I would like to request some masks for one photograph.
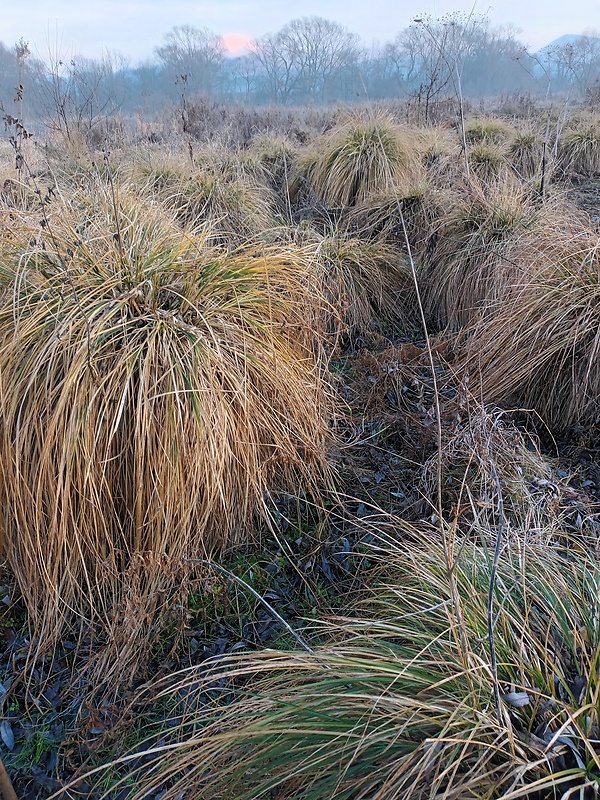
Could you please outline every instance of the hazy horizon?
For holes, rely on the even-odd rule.
[[[152,57],[154,48],[161,44],[163,35],[175,25],[188,24],[208,28],[223,36],[232,54],[240,50],[245,39],[253,39],[277,30],[293,18],[316,15],[337,21],[359,35],[366,46],[391,40],[416,17],[423,15],[438,17],[451,12],[487,14],[494,25],[511,25],[519,31],[518,38],[535,51],[562,35],[577,34],[600,27],[600,15],[596,0],[575,0],[567,6],[554,0],[542,3],[537,0],[525,7],[521,0],[504,0],[501,7],[439,0],[435,2],[372,0],[365,6],[350,5],[342,0],[306,0],[300,5],[262,0],[213,0],[209,2],[194,2],[190,0],[173,0],[167,6],[158,0],[97,0],[93,2],[70,0],[29,0],[26,14],[5,0],[0,39],[7,47],[22,38],[28,41],[32,54],[45,60],[49,53],[66,57],[75,53],[87,57],[97,57],[107,50],[120,52],[134,64]]]

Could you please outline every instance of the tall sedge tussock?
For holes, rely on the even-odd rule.
[[[467,157],[471,170],[483,181],[489,181],[496,178],[508,169],[505,151],[501,146],[484,141],[470,145],[468,148]]]
[[[514,178],[506,176],[496,181],[483,182],[473,178],[465,185],[460,196],[454,191],[440,194],[437,201],[439,216],[432,224],[423,254],[422,284],[426,311],[437,327],[459,330],[471,322],[488,301],[502,296],[506,284],[512,282],[512,274],[523,269],[521,265],[506,255],[511,241],[519,239],[524,231],[534,225],[542,212],[536,207],[528,190]]]
[[[334,128],[315,143],[311,152],[299,161],[295,184],[297,190],[303,185],[307,185],[315,194],[319,201],[331,207],[349,207],[358,205],[374,194],[379,194],[401,187],[406,183],[413,185],[422,174],[416,151],[416,134],[407,128],[403,128],[386,115],[379,115],[354,118]]]
[[[487,402],[514,403],[535,411],[556,431],[566,430],[576,424],[587,426],[597,424],[600,414],[600,246],[597,232],[587,228],[583,219],[571,208],[571,217],[563,216],[547,229],[521,241],[514,257],[526,268],[507,291],[504,298],[498,299],[472,327],[467,344],[459,362],[459,368],[471,372],[471,387]]]
[[[286,206],[289,202],[289,185],[295,170],[298,153],[298,148],[284,136],[263,134],[254,138],[249,151],[263,168],[267,177],[267,182],[280,196]]]
[[[351,334],[363,332],[372,326],[378,326],[382,323],[403,330],[414,327],[414,316],[410,309],[413,287],[410,270],[403,255],[385,243],[364,241],[359,238],[340,235],[330,235],[321,239],[317,246],[317,274],[321,278],[325,294],[342,319],[343,325]]]
[[[531,128],[517,131],[507,145],[507,159],[515,171],[524,181],[541,175],[544,156],[544,137],[537,131]],[[548,166],[550,165],[551,148],[546,147],[546,155]]]
[[[416,246],[421,242],[435,213],[435,198],[428,182],[422,181],[418,183],[390,189],[381,193],[372,195],[363,202],[349,209],[344,219],[348,229],[364,239],[377,240],[405,247],[405,238],[400,213],[401,211],[410,241]]]
[[[592,176],[600,174],[600,124],[596,121],[586,123],[582,122],[579,126],[565,130],[559,142],[559,155],[564,172]]]
[[[464,172],[464,163],[461,157],[461,146],[455,131],[439,126],[422,128],[418,132],[417,146],[420,159],[427,172],[427,177],[433,181],[435,185],[440,186],[448,185]]]
[[[255,514],[265,514],[264,496],[267,491],[318,491],[327,474],[324,452],[327,402],[313,348],[308,312],[320,302],[303,250],[290,247],[276,251],[256,246],[228,254],[209,246],[210,231],[196,235],[181,229],[163,209],[118,185],[114,201],[110,187],[99,180],[92,200],[85,192],[48,208],[41,228],[38,219],[23,219],[5,234],[3,270],[6,288],[0,296],[0,463],[2,471],[2,551],[17,580],[42,647],[70,627],[97,621],[104,631],[124,614],[130,618],[132,653],[161,596],[181,580],[184,559],[212,553],[251,536]]]
[[[513,132],[513,129],[503,121],[499,119],[489,118],[474,118],[466,122],[465,127],[465,138],[468,144],[486,144],[501,145],[507,141]]]
[[[128,780],[133,800],[161,791],[165,800],[186,796],[200,798],[228,797],[237,800],[274,797],[301,800],[416,799],[481,800],[581,796],[574,791],[597,783],[600,774],[597,658],[600,648],[597,608],[600,573],[595,555],[584,548],[565,559],[556,551],[514,536],[500,559],[490,598],[491,543],[482,529],[480,543],[457,539],[453,560],[453,591],[449,580],[447,555],[434,535],[412,530],[415,546],[399,547],[397,537],[375,536],[380,562],[380,581],[351,618],[333,620],[319,632],[329,640],[312,654],[267,652],[227,657],[172,677],[148,689],[148,702],[165,704],[171,719],[151,733],[147,752],[136,749],[134,767],[129,759],[109,764],[113,777],[121,767],[125,776],[110,788],[114,792]],[[491,612],[496,668],[490,666]]]
[[[219,159],[217,152],[209,151],[197,156],[198,164],[190,164],[174,158],[134,166],[133,179],[138,184],[146,183],[146,191],[157,198],[165,207],[173,212],[184,227],[193,228],[211,227],[215,238],[221,243],[236,247],[251,238],[255,238],[273,226],[275,207],[275,195],[268,186],[266,175],[257,176],[256,171],[244,169],[242,164],[237,170],[228,160]]]

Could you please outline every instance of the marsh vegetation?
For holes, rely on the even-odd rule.
[[[600,787],[600,629],[598,552],[600,344],[600,118],[591,110],[522,103],[519,109],[474,112],[460,96],[436,106],[436,120],[414,120],[400,102],[281,111],[226,108],[199,133],[190,124],[188,99],[168,116],[130,126],[108,121],[101,135],[69,135],[60,126],[42,143],[6,118],[11,136],[0,149],[0,510],[3,654],[0,660],[2,759],[21,798],[297,798],[301,800],[332,798],[592,798]]]

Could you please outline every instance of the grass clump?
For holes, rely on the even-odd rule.
[[[519,240],[523,232],[533,225],[540,213],[533,202],[529,191],[513,178],[506,177],[488,184],[474,179],[464,187],[463,193],[447,192],[437,197],[438,217],[432,224],[423,251],[422,284],[426,311],[437,327],[459,330],[470,323],[490,299],[496,299],[502,296],[515,271],[519,272],[523,269],[517,262],[507,256],[511,241]]]
[[[250,151],[262,166],[266,172],[269,184],[281,195],[284,203],[288,203],[289,183],[293,174],[298,156],[298,149],[287,137],[266,134],[262,134],[254,138],[251,144]]]
[[[482,180],[487,181],[494,179],[506,168],[507,164],[504,148],[490,142],[482,141],[469,146],[467,155],[470,167],[475,174]]]
[[[376,326],[390,326],[396,330],[405,330],[414,326],[414,315],[410,310],[409,300],[412,296],[413,285],[410,269],[403,255],[393,248],[383,243],[364,241],[360,238],[331,235],[322,239],[317,246],[318,262],[317,270],[323,281],[324,292],[341,318],[344,327],[352,335]]]
[[[190,164],[174,158],[164,159],[160,163],[139,164],[134,167],[134,181],[156,198],[168,209],[172,211],[183,227],[195,229],[210,226],[213,232],[213,240],[235,248],[249,239],[258,237],[273,226],[276,206],[274,193],[267,185],[267,174],[258,167],[245,169],[241,163],[236,170],[232,160],[219,158],[218,153],[209,151]]]
[[[490,119],[478,118],[467,121],[465,125],[465,138],[468,144],[487,144],[500,145],[506,142],[513,130],[505,123],[501,120],[497,119]]]
[[[484,402],[511,402],[534,410],[556,431],[566,430],[576,424],[588,426],[597,424],[600,412],[598,401],[600,394],[600,269],[598,234],[587,226],[572,210],[571,220],[563,216],[551,227],[545,230],[545,239],[538,235],[524,238],[514,256],[527,268],[518,276],[504,298],[500,298],[473,327],[470,338],[461,359],[461,368],[471,372]]]
[[[449,186],[464,173],[464,162],[462,157],[460,143],[455,131],[439,126],[422,128],[418,133],[418,149],[420,159],[426,171],[428,177],[437,186]]]
[[[350,207],[358,205],[372,195],[400,187],[406,183],[414,184],[416,175],[420,174],[415,145],[415,135],[409,130],[398,125],[388,116],[381,114],[373,117],[355,118],[335,128],[315,143],[313,150],[300,161],[295,183],[297,189],[303,184],[307,185],[315,194],[319,201],[330,207]]]
[[[507,159],[518,175],[525,180],[529,180],[541,174],[544,155],[544,139],[535,129],[525,129],[516,132],[507,147]]]
[[[405,248],[405,238],[401,217],[402,213],[410,241],[415,245],[422,241],[435,210],[435,201],[429,183],[423,180],[419,183],[389,190],[380,194],[374,194],[362,203],[350,209],[344,219],[348,228],[362,238],[383,241]]]
[[[559,152],[563,168],[568,173],[590,176],[598,175],[600,171],[600,124],[592,122],[566,131],[559,142]]]
[[[198,236],[182,230],[159,206],[140,199],[134,188],[108,186],[99,180],[93,196],[67,198],[45,212],[43,226],[24,218],[6,234],[12,258],[2,264],[6,286],[0,298],[0,462],[2,466],[2,551],[26,601],[41,647],[53,641],[67,629],[99,623],[103,632],[120,629],[127,643],[119,663],[135,658],[141,634],[155,623],[170,589],[184,582],[186,559],[208,554],[250,537],[255,515],[266,514],[264,498],[266,491],[316,489],[325,477],[326,401],[307,318],[320,299],[307,269],[307,255],[298,248],[275,251],[257,246],[229,254],[209,246],[210,232]],[[288,333],[297,329],[306,334],[292,339]]]
[[[380,581],[352,618],[334,620],[320,630],[330,640],[311,653],[264,653],[233,656],[217,661],[208,672],[196,670],[175,676],[150,690],[162,700],[169,699],[176,726],[155,732],[149,747],[162,735],[162,744],[146,753],[147,762],[128,771],[137,778],[132,800],[160,791],[166,800],[187,794],[195,798],[229,797],[238,800],[274,797],[301,800],[376,798],[383,800],[442,797],[475,800],[566,797],[600,782],[598,682],[597,665],[600,643],[596,612],[600,573],[595,555],[584,549],[565,558],[554,550],[514,538],[500,559],[490,595],[491,554],[485,537],[478,543],[456,540],[449,575],[448,553],[435,538],[413,530],[417,546],[401,548],[393,537],[379,536]],[[491,667],[489,613],[492,617],[496,668]]]

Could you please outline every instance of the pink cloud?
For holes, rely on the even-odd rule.
[[[235,32],[230,32],[222,35],[222,40],[228,54],[237,56],[250,51],[252,46],[252,41],[250,38],[243,34]]]

